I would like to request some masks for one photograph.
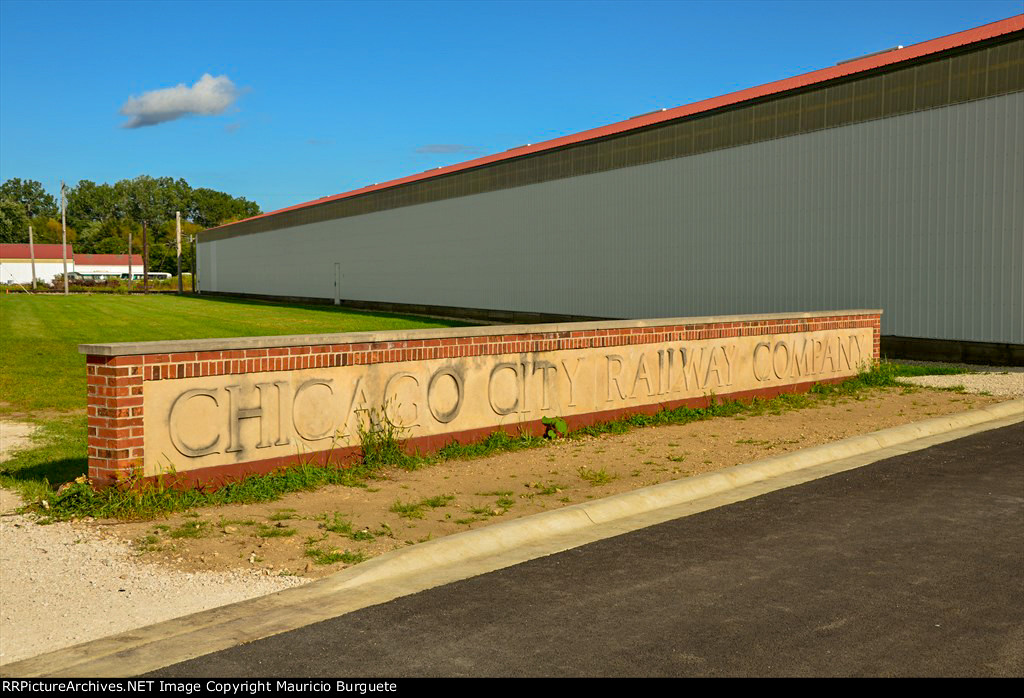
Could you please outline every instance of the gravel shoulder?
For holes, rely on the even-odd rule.
[[[0,665],[82,642],[296,586],[308,580],[296,577],[269,577],[245,569],[223,572],[182,572],[157,564],[142,562],[129,544],[105,537],[81,524],[63,523],[40,526],[22,516],[8,513],[0,519]]]
[[[226,571],[181,571],[165,565],[142,561],[132,544],[104,535],[99,526],[91,527],[84,522],[41,525],[15,511],[24,504],[18,494],[0,487],[0,665],[97,638],[296,586],[309,581],[300,577],[268,577],[260,571],[241,569]],[[35,425],[8,420],[0,422],[0,464],[14,452],[30,445]]]

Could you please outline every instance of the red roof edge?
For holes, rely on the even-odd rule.
[[[30,245],[26,243],[1,243],[0,248],[0,258],[11,259],[30,259]],[[35,243],[33,248],[35,259],[62,259],[61,243]],[[67,243],[67,259],[74,260],[73,244]]]
[[[74,257],[76,265],[80,264],[85,265],[127,265],[129,256],[126,252],[125,254],[75,254]],[[132,264],[141,267],[143,264],[142,254],[133,254],[131,257]]]
[[[860,58],[800,75],[749,88],[674,108],[643,115],[600,127],[444,167],[435,168],[424,172],[279,209],[203,231],[221,230],[237,224],[286,212],[435,177],[640,128],[667,121],[871,70],[888,65],[893,65],[954,48],[979,42],[1024,29],[1024,13],[1009,18],[902,48]]]

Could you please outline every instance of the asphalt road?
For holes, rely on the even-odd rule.
[[[767,676],[1024,675],[1024,424],[976,435],[431,590],[162,669],[155,677],[239,676]]]

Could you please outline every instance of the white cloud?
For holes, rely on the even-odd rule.
[[[242,91],[225,75],[215,77],[205,73],[191,88],[182,83],[174,87],[153,90],[136,97],[130,97],[120,109],[121,114],[132,117],[130,121],[123,124],[123,128],[136,128],[150,126],[177,119],[189,115],[212,115],[221,114],[237,100]]]

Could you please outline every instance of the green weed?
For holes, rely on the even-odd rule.
[[[256,533],[257,536],[263,538],[289,537],[294,535],[298,532],[296,529],[287,527],[269,526],[261,524]]]
[[[325,522],[319,525],[326,530],[349,538],[358,541],[371,541],[375,539],[374,534],[365,529],[360,530],[356,530],[352,523],[337,513],[334,513],[330,519],[324,516]]]
[[[425,509],[440,508],[446,506],[456,498],[452,495],[437,495],[437,496],[421,500],[417,502],[404,503],[400,500],[396,500],[390,509],[391,512],[395,513],[404,518],[413,518],[422,519],[425,515]]]
[[[541,422],[546,428],[545,433],[545,437],[551,440],[566,436],[569,430],[567,423],[562,417],[542,417]]]
[[[339,563],[350,564],[357,564],[367,559],[366,555],[360,551],[353,552],[348,550],[342,551],[337,549],[331,550],[315,547],[308,547],[305,551],[305,555],[313,560],[317,565],[327,565]]]
[[[209,527],[209,523],[204,521],[189,521],[183,523],[178,528],[170,530],[169,536],[176,539],[185,538],[200,538],[205,536]]]
[[[615,480],[617,476],[609,473],[603,468],[599,470],[593,470],[582,466],[578,471],[580,478],[588,482],[593,486],[598,486],[607,484]]]

